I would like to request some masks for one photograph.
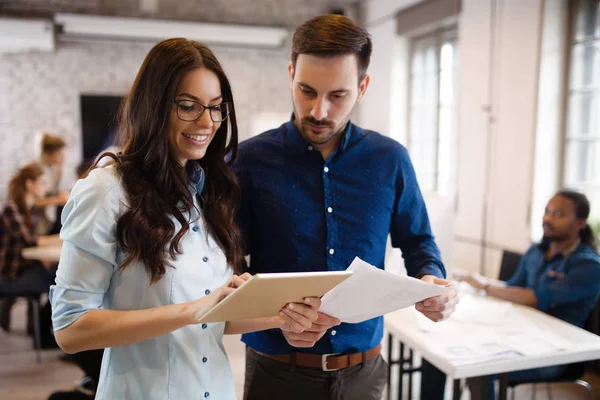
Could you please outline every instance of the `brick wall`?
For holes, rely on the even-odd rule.
[[[125,94],[130,86],[150,45],[135,43],[60,43],[54,53],[33,52],[0,56],[0,199],[5,198],[7,181],[17,168],[37,157],[40,131],[45,130],[62,135],[69,142],[65,168],[67,185],[74,180],[74,170],[82,157],[82,149],[79,94]],[[289,49],[266,50],[212,47],[232,82],[241,138],[249,137],[257,118],[265,113],[276,115],[280,120],[292,113],[286,66],[289,59]]]

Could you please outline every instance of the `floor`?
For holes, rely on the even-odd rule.
[[[0,399],[5,400],[45,400],[52,391],[59,390],[67,390],[72,387],[74,382],[82,377],[77,367],[59,360],[61,350],[44,350],[41,363],[36,363],[35,354],[31,347],[31,339],[25,335],[24,319],[26,306],[24,302],[18,302],[13,309],[13,318],[12,329],[10,333],[0,332]],[[244,361],[244,347],[239,340],[239,336],[226,336],[225,344],[232,366],[238,397],[241,398],[243,387]],[[552,398],[556,400],[574,400],[587,398],[585,390],[570,384],[551,385]],[[583,378],[592,384],[597,398],[600,399],[600,376],[589,373]],[[516,394],[516,399],[532,399],[532,385],[525,385],[518,388]],[[538,385],[536,399],[549,399],[545,385]],[[418,394],[416,388],[411,398],[418,399]],[[450,399],[450,385],[448,385],[446,398]],[[462,400],[469,400],[468,392],[463,395]],[[418,373],[415,377],[415,387],[418,388]],[[391,394],[396,398],[394,389]]]

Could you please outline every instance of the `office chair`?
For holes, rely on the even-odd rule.
[[[41,334],[40,311],[40,293],[16,293],[9,289],[10,282],[0,280],[0,299],[5,299],[21,297],[26,298],[31,305],[33,310],[34,345],[36,353],[36,359],[38,363],[41,362]]]
[[[502,256],[499,275],[498,278],[499,280],[506,281],[512,277],[515,273],[521,260],[522,254],[505,250],[504,249]]]

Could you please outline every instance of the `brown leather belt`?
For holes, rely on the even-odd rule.
[[[320,355],[297,352],[293,354],[284,354],[278,355],[262,353],[253,349],[252,350],[258,354],[273,360],[285,363],[291,363],[295,355],[295,365],[304,367],[315,368],[325,371],[333,371],[346,368],[357,365],[365,361],[375,358],[380,354],[381,348],[380,344],[362,353],[342,354],[326,354]]]

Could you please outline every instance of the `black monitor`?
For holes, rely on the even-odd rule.
[[[123,97],[119,96],[95,95],[80,95],[81,113],[81,118],[83,142],[83,156],[84,160],[92,160],[101,152],[109,146],[114,144],[117,128],[117,119],[118,113]]]

